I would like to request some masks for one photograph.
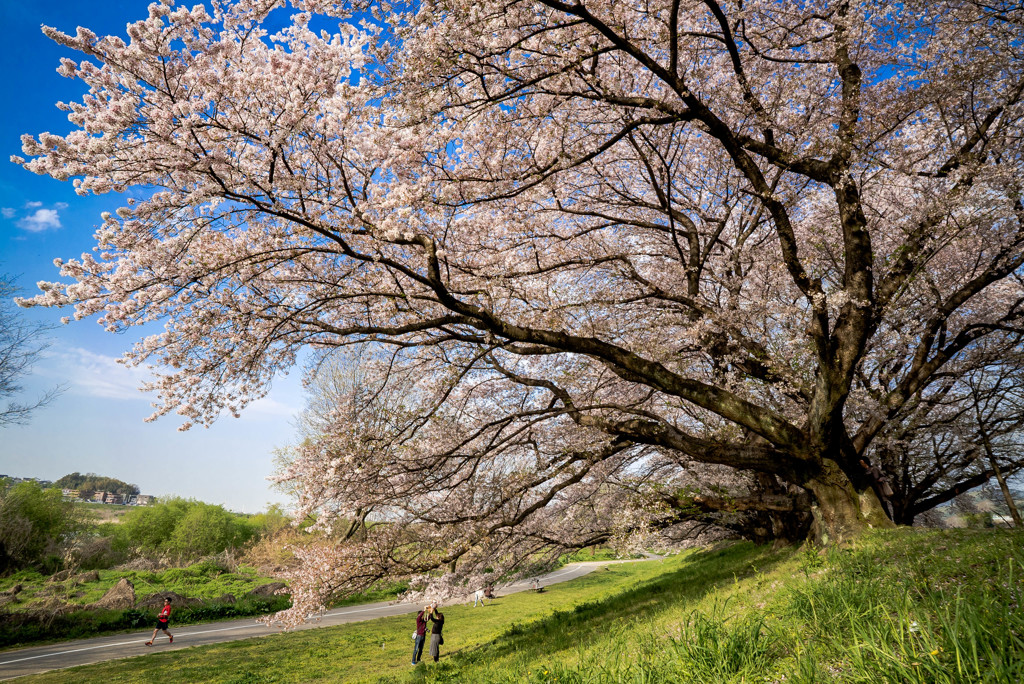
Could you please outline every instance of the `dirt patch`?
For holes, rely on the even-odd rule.
[[[122,578],[98,601],[90,605],[89,608],[112,609],[125,609],[130,608],[135,604],[136,596],[133,583],[126,578]]]
[[[200,599],[182,596],[174,592],[162,592],[164,593],[153,594],[138,601],[137,606],[139,608],[160,609],[164,604],[165,598],[171,598],[171,602],[172,608],[177,607],[190,607],[204,602]]]
[[[94,570],[92,571],[83,572],[74,576],[73,579],[78,584],[89,582],[100,581],[100,576],[98,571]]]
[[[146,557],[139,557],[121,565],[115,567],[114,570],[123,571],[140,571],[155,572],[171,566],[163,559],[154,559]]]
[[[246,594],[248,596],[263,598],[269,598],[278,595],[281,593],[287,593],[286,591],[282,592],[282,589],[287,590],[287,585],[281,582],[272,583],[261,585]]]

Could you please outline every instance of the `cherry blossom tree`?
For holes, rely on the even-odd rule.
[[[313,552],[297,606],[314,606],[322,592],[349,588],[395,569],[516,567],[546,550],[583,545],[613,530],[624,540],[676,518],[708,510],[811,511],[813,537],[835,540],[890,523],[859,461],[915,401],[991,336],[1018,346],[1024,299],[1024,209],[1022,205],[1022,9],[1012,2],[765,1],[427,0],[415,3],[237,0],[184,9],[163,1],[127,30],[129,39],[43,30],[83,57],[63,60],[60,71],[90,87],[82,102],[65,103],[74,131],[23,138],[26,169],[73,181],[80,194],[141,188],[145,197],[102,219],[95,253],[57,263],[68,283],[44,283],[30,305],[75,305],[75,318],[95,316],[113,332],[160,319],[167,327],[126,354],[127,362],[159,364],[157,416],[177,411],[187,427],[241,411],[306,349],[323,353],[360,345],[371,358],[364,397],[338,407],[322,435],[304,445],[288,472],[325,526],[346,521],[348,542]],[[705,466],[729,473],[725,490],[696,495],[685,485]]]

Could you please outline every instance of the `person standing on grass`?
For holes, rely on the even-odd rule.
[[[420,662],[425,641],[425,637],[427,624],[427,616],[431,608],[431,605],[426,605],[422,611],[418,612],[416,619],[416,625],[415,638],[412,659],[412,665],[416,665]]]
[[[887,515],[892,519],[893,515],[890,498],[895,494],[886,476],[878,466],[869,463],[864,459],[860,459],[860,464],[870,479]]]
[[[167,636],[170,643],[173,643],[173,637],[168,630],[169,623],[169,619],[171,612],[171,598],[167,596],[164,600],[164,605],[158,616],[155,629],[151,638],[145,645],[152,646],[159,631],[163,631]]]
[[[428,617],[433,624],[431,630],[431,637],[429,654],[433,659],[435,663],[439,661],[440,652],[439,648],[443,643],[442,631],[444,623],[444,615],[438,610],[436,605],[431,605]]]

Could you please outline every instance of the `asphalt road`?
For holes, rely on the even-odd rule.
[[[272,635],[280,630],[254,621],[254,617],[239,620],[187,626],[176,626],[172,624],[173,644],[168,643],[164,634],[160,633],[154,646],[149,648],[143,644],[152,636],[152,628],[133,634],[122,634],[0,652],[0,681],[53,670],[198,646]],[[418,604],[373,603],[346,607],[328,611],[317,621],[305,624],[295,629],[313,629],[390,616],[415,613],[421,608]],[[568,581],[585,575],[600,566],[622,561],[576,563],[539,577],[542,586]],[[524,581],[497,588],[496,594],[501,596],[530,589],[529,581]]]

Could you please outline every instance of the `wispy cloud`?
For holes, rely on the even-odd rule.
[[[106,399],[154,401],[157,396],[153,393],[140,391],[142,384],[153,379],[150,369],[143,367],[131,367],[118,363],[117,358],[93,352],[83,348],[72,347],[49,355],[56,358],[63,376],[70,385],[70,390],[78,394]],[[269,395],[254,402],[243,411],[242,418],[275,416],[292,417],[300,410]]]
[[[70,384],[73,392],[90,396],[113,399],[151,400],[152,397],[140,391],[139,387],[152,376],[147,368],[128,367],[118,363],[116,358],[73,347],[56,354]]]
[[[8,219],[14,218],[16,214],[16,210],[12,208],[8,207],[0,208],[0,214],[2,214],[3,218]]]
[[[291,417],[299,413],[298,409],[268,396],[254,402],[248,406],[243,414],[243,419],[246,414],[256,414]]]
[[[41,207],[43,206],[43,203],[39,201],[29,201],[24,204],[25,208],[29,209]]]

